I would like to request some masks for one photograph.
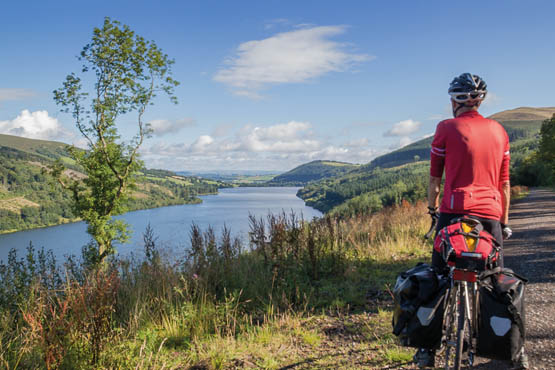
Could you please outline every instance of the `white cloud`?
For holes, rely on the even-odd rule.
[[[210,146],[210,145],[214,143],[214,139],[211,136],[207,135],[202,135],[192,144],[190,148],[192,152],[197,153],[204,153]]]
[[[0,133],[25,137],[34,139],[57,140],[66,140],[73,137],[74,135],[63,127],[56,118],[50,117],[47,111],[39,111],[31,112],[28,110],[23,110],[14,120],[0,121]]]
[[[486,106],[494,106],[500,103],[502,100],[498,95],[493,93],[494,92],[488,92],[485,99],[484,98],[483,105]]]
[[[29,98],[36,96],[36,92],[32,90],[28,89],[16,88],[0,88],[0,101],[6,101],[21,100]]]
[[[407,136],[415,132],[420,128],[421,124],[420,122],[410,119],[408,120],[401,121],[393,125],[391,129],[384,133],[384,136]]]
[[[414,140],[409,137],[405,137],[407,136],[401,138],[399,142],[399,147],[403,147],[408,145],[412,143]]]
[[[177,133],[183,129],[183,128],[193,126],[195,122],[192,118],[186,118],[174,121],[162,119],[153,120],[149,122],[149,124],[153,131],[153,134],[157,136],[162,136],[168,134],[173,134]]]
[[[250,128],[250,133],[243,135],[241,139],[242,147],[248,151],[261,152],[265,151],[278,152],[299,152],[318,149],[321,146],[319,142],[310,138],[310,132],[311,124],[303,122],[292,121],[286,124],[280,124],[268,127],[255,127],[253,128],[247,127],[242,131],[248,131]]]
[[[258,169],[285,171],[303,163],[318,159],[334,160],[353,163],[366,163],[384,151],[369,147],[367,138],[348,141],[341,144],[332,144],[314,132],[311,124],[307,122],[291,121],[291,122],[263,127],[261,126],[247,125],[224,137],[216,137],[212,135],[202,135],[190,144],[174,144],[159,142],[144,148],[142,154],[148,166],[152,167],[179,170]]]
[[[407,136],[402,136],[404,137],[400,137],[399,141],[389,146],[390,151],[391,150],[395,150],[401,148],[410,144],[416,141],[416,139],[413,139]]]
[[[261,98],[257,91],[266,85],[288,83],[300,83],[327,73],[345,71],[357,63],[374,59],[366,54],[357,54],[349,52],[344,44],[328,39],[345,31],[345,26],[320,26],[279,33],[266,39],[250,41],[240,44],[236,51],[236,55],[226,61],[227,66],[219,70],[214,76],[214,80],[225,84],[233,88],[236,94],[254,98]]]

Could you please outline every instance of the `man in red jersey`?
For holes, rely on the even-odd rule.
[[[468,73],[463,73],[451,82],[448,92],[451,97],[451,104],[454,118],[442,121],[437,126],[431,149],[431,164],[428,194],[428,208],[431,215],[436,218],[439,206],[439,217],[436,231],[449,225],[451,221],[465,215],[478,219],[483,225],[485,230],[491,233],[499,243],[511,236],[512,232],[508,225],[510,197],[509,167],[510,161],[509,140],[506,131],[498,122],[483,117],[477,111],[487,94],[487,85],[479,76]],[[435,351],[419,349],[414,358],[420,367],[434,366]],[[432,257],[432,265],[444,268],[445,262],[442,256],[434,250]],[[519,360],[515,368],[528,369],[527,359],[522,350]],[[438,204],[442,177],[445,171],[444,193],[441,205]],[[503,266],[502,252],[499,263]]]
[[[477,111],[487,92],[487,85],[479,76],[464,72],[450,83],[449,91],[454,118],[442,121],[437,126],[431,150],[431,164],[428,197],[428,207],[431,214],[437,213],[442,175],[445,171],[444,195],[439,209],[440,213],[437,230],[449,225],[451,221],[465,215],[469,215],[481,221],[485,230],[491,233],[501,245],[504,238],[510,237],[512,232],[508,226],[510,195],[509,168],[510,162],[509,140],[505,129],[496,121],[484,118]],[[434,252],[431,264],[444,267],[444,261],[438,252]],[[503,265],[502,253],[499,262]]]

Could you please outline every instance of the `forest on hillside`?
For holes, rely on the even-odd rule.
[[[374,212],[388,206],[401,204],[403,199],[412,202],[426,198],[429,168],[429,148],[432,138],[427,138],[377,158],[365,165],[338,176],[332,177],[308,184],[298,191],[298,195],[309,205],[323,212],[347,216]],[[511,183],[515,185],[536,186],[552,186],[555,180],[554,142],[555,117],[542,121],[524,121],[510,120],[502,122],[508,134],[511,146]]]
[[[70,194],[61,190],[44,170],[50,162],[45,157],[55,159],[57,153],[50,150],[45,150],[39,155],[0,145],[0,233],[58,224],[75,220]],[[138,183],[127,206],[128,211],[172,205],[201,202],[197,195],[216,194],[219,188],[228,186],[221,182],[191,177],[178,176],[171,171],[159,170],[146,170],[138,176]],[[58,154],[58,158],[65,153],[63,151]]]
[[[283,174],[276,176],[265,184],[271,186],[303,186],[311,182],[343,175],[360,166],[348,163],[333,161],[317,160],[299,166]]]

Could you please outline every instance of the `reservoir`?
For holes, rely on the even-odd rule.
[[[139,257],[143,257],[143,234],[149,222],[156,238],[156,244],[167,253],[171,253],[178,257],[184,255],[190,244],[190,231],[192,223],[197,224],[203,231],[209,226],[213,227],[218,238],[224,225],[231,230],[232,235],[241,238],[245,247],[248,243],[249,213],[257,217],[265,217],[270,213],[293,212],[307,220],[322,216],[320,212],[305,205],[303,200],[296,197],[297,187],[243,187],[220,189],[218,195],[201,196],[202,204],[172,206],[129,212],[119,217],[128,223],[132,232],[130,242],[117,246],[118,254],[125,256],[133,255]],[[73,223],[0,235],[0,260],[6,262],[9,249],[16,248],[18,258],[24,257],[25,250],[31,241],[36,250],[42,247],[46,250],[52,250],[58,262],[62,261],[66,255],[80,256],[82,247],[91,239],[86,232],[86,224],[82,222]]]

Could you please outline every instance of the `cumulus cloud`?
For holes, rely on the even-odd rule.
[[[207,135],[202,135],[192,144],[190,148],[192,152],[197,153],[203,153],[207,150],[206,149],[210,147],[210,145],[214,143],[214,139],[211,136]]]
[[[492,92],[488,92],[485,99],[484,98],[483,105],[486,106],[494,106],[500,103],[502,100],[498,95]]]
[[[383,149],[370,148],[367,138],[348,141],[341,143],[332,143],[315,133],[311,124],[307,122],[291,121],[287,123],[265,126],[247,125],[224,137],[216,137],[212,135],[201,135],[190,144],[173,144],[165,142],[158,142],[144,148],[142,154],[148,166],[176,170],[260,169],[271,170],[287,170],[306,162],[318,159],[334,160],[355,163],[367,163],[376,156],[383,153]]]
[[[240,44],[236,51],[236,55],[225,61],[226,66],[218,71],[213,77],[215,81],[223,83],[233,88],[235,94],[255,98],[261,98],[257,91],[264,86],[271,84],[298,83],[309,80],[330,72],[339,72],[347,70],[357,63],[371,60],[372,57],[365,54],[356,54],[348,51],[345,44],[330,40],[331,37],[336,36],[345,32],[345,26],[319,26],[279,33],[266,39],[250,41]]]
[[[163,136],[169,134],[173,134],[177,133],[183,129],[183,128],[193,126],[195,122],[192,118],[186,118],[182,119],[173,121],[162,119],[153,120],[149,122],[150,128],[154,131],[152,131],[155,136]]]
[[[8,101],[21,100],[29,98],[36,96],[36,92],[32,90],[28,89],[16,88],[0,88],[0,101]]]
[[[72,133],[68,131],[60,124],[56,118],[50,117],[47,111],[39,111],[31,112],[28,110],[23,110],[14,120],[0,121],[0,133],[25,137],[34,139],[55,140],[66,140],[73,137]]]
[[[420,122],[410,119],[408,120],[401,121],[393,125],[391,129],[384,133],[384,136],[407,136],[415,132],[420,128],[421,124]]]
[[[395,150],[401,148],[410,144],[416,141],[416,139],[411,138],[407,136],[402,136],[404,137],[400,137],[399,141],[396,142],[390,145],[389,148],[391,150]]]
[[[242,147],[248,151],[260,152],[264,151],[279,152],[298,152],[310,150],[316,150],[321,146],[317,140],[309,139],[311,124],[303,122],[292,121],[285,124],[280,124],[268,127],[255,127],[246,135],[241,137]],[[245,130],[249,130],[248,126]]]

